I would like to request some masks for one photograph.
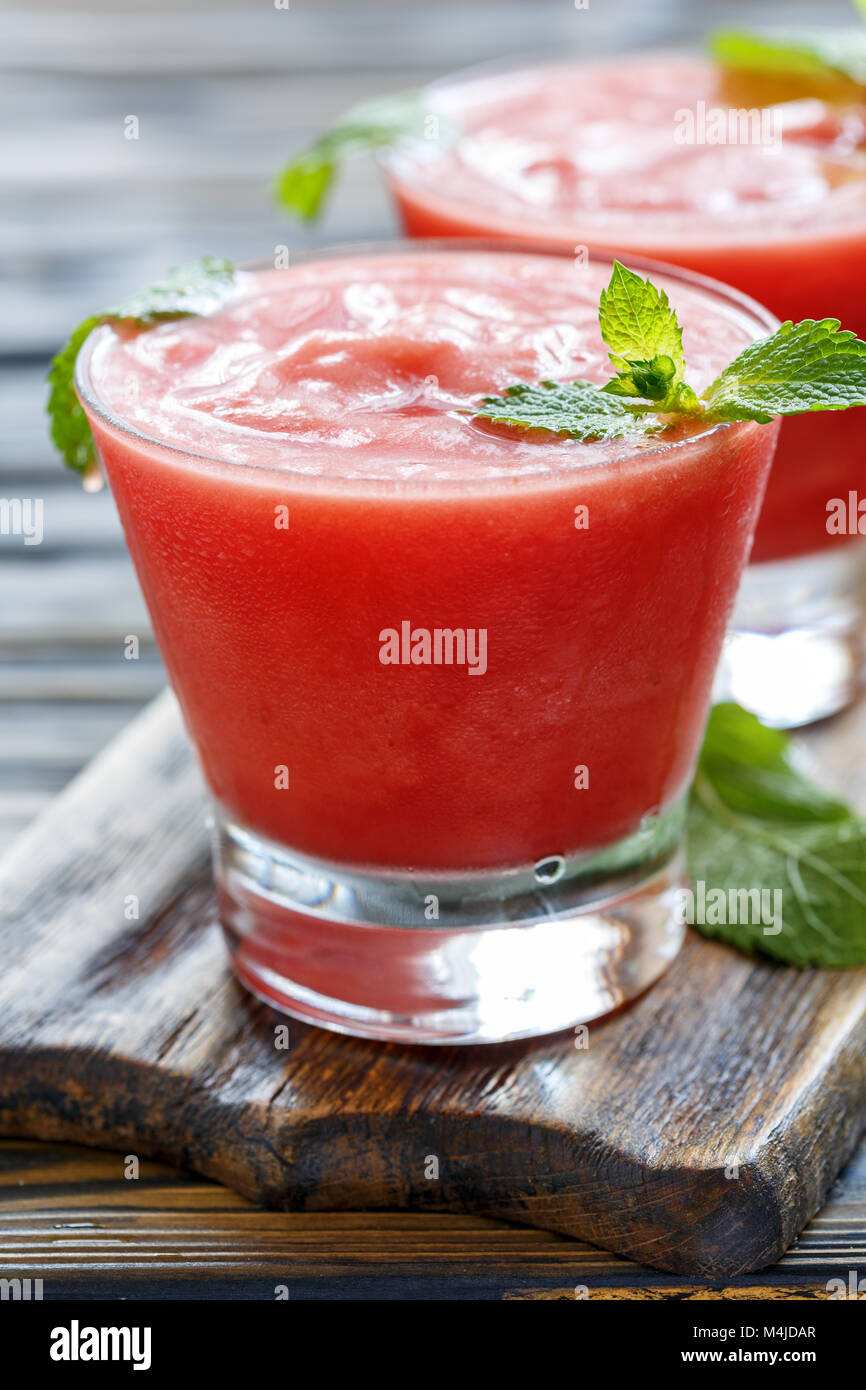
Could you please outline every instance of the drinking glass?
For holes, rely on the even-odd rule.
[[[76,384],[111,485],[162,653],[209,789],[220,914],[236,974],[256,995],[292,1015],[338,1031],[412,1043],[483,1043],[553,1032],[598,1017],[649,987],[682,944],[683,820],[723,638],[751,541],[775,444],[776,424],[723,423],[689,436],[608,443],[601,463],[590,445],[563,443],[558,466],[508,474],[512,438],[489,434],[486,472],[367,477],[296,469],[268,435],[253,461],[199,454],[166,436],[142,399],[135,423],[119,418],[99,396],[99,366],[115,331],[106,325],[91,335],[79,356]],[[637,268],[692,298],[693,314],[733,325],[747,342],[771,332],[774,320],[745,297],[686,272],[635,261]],[[304,256],[273,275],[314,274],[342,257],[367,266],[378,256],[464,256],[467,247],[447,241],[333,249]],[[497,242],[480,253],[498,263],[514,249]],[[607,280],[609,259],[593,256],[592,263]]]

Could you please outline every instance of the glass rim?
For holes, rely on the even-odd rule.
[[[456,68],[422,83],[417,89],[419,97],[454,90],[480,80],[515,74],[527,74],[539,70],[578,67],[585,69],[644,62],[650,59],[687,62],[704,56],[693,52],[663,48],[646,53],[637,50],[583,57],[576,55],[564,56],[554,47],[545,47],[520,55],[503,55],[480,59]],[[371,151],[375,162],[388,172],[390,164],[406,153],[426,148],[429,143],[449,145],[447,138],[438,141],[429,142],[417,136],[408,136],[395,144],[379,146]],[[411,179],[401,178],[401,182],[410,183]]]
[[[112,329],[108,322],[95,326],[77,354],[74,371],[74,387],[81,406],[114,432],[183,459],[211,464],[226,469],[303,480],[311,487],[330,483],[341,485],[341,489],[381,489],[390,483],[406,490],[490,491],[506,482],[513,485],[514,479],[504,474],[488,477],[405,479],[374,477],[348,477],[334,472],[308,473],[288,463],[238,461],[217,453],[188,448],[150,434],[120,416],[99,398],[90,373],[90,360],[98,345]],[[558,260],[570,259],[567,253],[540,249],[530,238],[458,238],[400,239],[337,244],[310,248],[292,255],[289,270],[295,265],[353,257],[433,252],[499,254],[519,253]],[[641,256],[628,257],[629,266],[643,273],[681,282],[732,308],[759,328],[752,341],[779,328],[779,320],[765,307],[733,287],[694,271]],[[598,466],[607,467],[627,459],[651,460],[717,434],[753,422],[719,421],[698,432],[675,440],[651,442],[637,450],[628,440],[616,441],[623,448]],[[573,477],[572,473],[548,468],[540,473],[518,475],[526,487],[550,485],[551,479]],[[620,253],[614,249],[588,245],[588,260],[610,266]],[[272,258],[264,257],[235,266],[240,271],[276,270]]]
[[[768,232],[768,221],[760,221],[738,233],[735,222],[724,227],[726,234],[715,239],[702,238],[692,225],[685,234],[670,230],[645,211],[631,217],[620,239],[617,228],[611,224],[612,210],[581,209],[590,243],[606,248],[615,243],[622,254],[645,254],[651,258],[673,243],[676,249],[691,254],[732,246],[736,249],[790,244],[791,240],[809,242],[816,240],[813,220],[821,205],[801,205],[800,224],[792,224],[777,208],[774,214],[777,233]],[[532,239],[540,249],[552,249],[566,237],[582,240],[578,224],[535,217],[530,208],[511,217],[464,197],[440,193],[422,178],[424,161],[416,156],[430,143],[416,137],[374,150],[373,159],[390,185],[407,188],[426,198],[435,209],[451,209],[453,214],[480,228],[479,234],[502,221],[513,223],[521,239]],[[505,55],[469,63],[424,83],[418,90],[420,97],[451,91],[478,81],[548,69],[579,68],[583,70],[637,66],[655,61],[721,67],[711,55],[699,49],[663,46],[656,49],[565,56],[549,46],[519,55]],[[842,239],[866,225],[866,204],[858,210],[852,209],[822,233],[827,240]],[[437,148],[448,151],[452,144],[444,139]],[[637,236],[629,229],[637,223],[641,229]],[[483,214],[473,222],[472,210]]]

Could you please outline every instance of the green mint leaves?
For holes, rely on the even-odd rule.
[[[616,375],[602,387],[582,381],[559,384],[544,382],[537,386],[517,385],[507,388],[501,397],[485,396],[474,418],[481,423],[493,423],[543,436],[544,432],[584,442],[624,438],[659,432],[674,420],[664,421],[660,416],[688,416],[701,410],[696,394],[686,383],[682,332],[666,293],[615,260],[609,285],[600,293],[599,325]]]
[[[713,708],[690,797],[688,824],[689,873],[702,892],[707,911],[695,920],[696,930],[743,950],[760,952],[780,962],[800,967],[846,968],[866,962],[866,823],[843,802],[820,790],[796,769],[787,735],[767,728],[738,705],[724,704]],[[744,910],[748,893],[763,894],[764,914]]]
[[[724,420],[768,422],[775,416],[822,410],[836,410],[866,404],[866,345],[834,319],[783,324],[773,335],[748,345],[699,397],[687,381],[680,325],[665,293],[615,260],[611,280],[600,298],[599,323],[616,375],[602,387],[585,382],[511,386],[500,396],[484,397],[473,418],[482,425],[499,424],[541,439],[546,434],[587,442],[658,433],[691,418],[709,427]],[[618,400],[619,409],[603,406],[604,399]]]
[[[52,440],[70,468],[87,475],[96,465],[96,450],[88,421],[78,401],[74,387],[74,370],[78,353],[92,330],[103,322],[124,323],[140,328],[148,328],[158,321],[211,312],[234,284],[234,268],[230,261],[206,256],[202,260],[169,271],[163,279],[147,289],[133,294],[113,308],[85,320],[76,328],[63,348],[54,359],[48,374],[50,389],[47,406]]]
[[[367,153],[405,141],[425,138],[429,133],[429,124],[432,118],[434,133],[438,132],[438,119],[425,107],[418,92],[408,91],[385,98],[356,105],[309,147],[287,164],[276,177],[273,188],[275,198],[279,206],[301,221],[311,221],[317,217],[331,188],[341,161],[348,156]]]
[[[49,419],[51,439],[68,467],[86,476],[96,464],[96,451],[89,424],[74,389],[74,370],[78,353],[92,330],[103,320],[97,316],[84,320],[74,331],[62,349],[53,359],[47,378],[50,388],[46,409]]]
[[[651,400],[659,410],[676,407],[684,391],[685,358],[682,345],[682,333],[675,314],[664,291],[615,262],[609,285],[602,292],[599,305],[599,320],[601,332],[618,375],[602,389],[613,394]]]
[[[717,31],[709,36],[708,44],[711,55],[724,67],[780,75],[824,80],[846,78],[858,85],[866,85],[866,30],[804,29],[803,30],[760,33],[732,30]],[[858,4],[858,8],[866,15],[866,7]]]
[[[773,336],[745,348],[703,394],[708,409],[721,419],[769,421],[773,416],[821,410],[836,410],[866,404],[866,344],[849,331],[843,331],[837,319],[805,320],[796,325],[785,321]]]
[[[207,256],[198,261],[170,269],[160,281],[145,289],[128,296],[119,305],[99,316],[104,320],[133,323],[139,327],[148,327],[161,320],[210,313],[234,285],[234,265],[226,259]]]
[[[551,434],[583,442],[601,439],[618,439],[638,436],[662,427],[660,422],[650,423],[616,398],[590,383],[580,381],[564,384],[543,381],[534,386],[520,384],[507,388],[501,397],[485,397],[475,418],[521,431],[531,436],[536,433],[543,437]]]

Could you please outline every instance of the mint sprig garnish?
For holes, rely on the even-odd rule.
[[[635,411],[612,395],[585,381],[558,384],[550,381],[543,381],[535,385],[519,384],[505,389],[502,397],[485,397],[475,418],[497,423],[529,434],[554,435],[581,441],[601,439],[618,439],[645,434],[654,429],[661,429],[661,422],[648,423]]]
[[[847,968],[866,962],[866,822],[843,802],[818,788],[797,770],[788,736],[763,726],[756,717],[733,703],[713,708],[690,797],[688,819],[688,864],[693,881],[704,884],[707,902],[714,894],[736,899],[754,889],[776,897],[771,930],[753,913],[719,911],[704,914],[727,920],[695,921],[695,930],[746,951],[757,951],[783,963],[801,967]]]
[[[50,387],[47,409],[52,440],[69,467],[83,474],[89,473],[96,465],[96,449],[88,421],[78,401],[74,387],[74,370],[78,353],[92,330],[106,321],[145,329],[158,322],[212,311],[234,283],[234,267],[230,261],[206,256],[200,261],[170,270],[163,279],[146,289],[133,294],[114,307],[86,319],[78,325],[52,363],[47,377]]]
[[[587,442],[658,433],[691,420],[707,428],[724,421],[768,422],[775,416],[822,410],[837,410],[866,404],[866,345],[835,319],[784,323],[773,335],[749,344],[699,396],[687,382],[680,325],[665,293],[615,260],[611,280],[600,297],[599,324],[616,375],[601,387],[584,381],[508,386],[500,396],[484,396],[472,418],[482,425],[494,423],[539,439],[546,434]],[[620,409],[612,410],[602,402],[616,400]]]
[[[412,90],[358,104],[351,108],[310,146],[294,157],[277,175],[273,187],[275,199],[281,207],[300,220],[311,221],[318,216],[331,189],[341,162],[346,157],[367,153],[402,142],[423,139],[428,132],[429,109],[423,102],[419,92]]]
[[[866,31],[854,29],[807,29],[787,31],[754,32],[734,30],[717,31],[709,36],[708,45],[711,55],[724,67],[770,74],[825,80],[846,78],[858,85],[866,85]]]

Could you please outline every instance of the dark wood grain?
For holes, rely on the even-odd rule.
[[[866,1116],[866,971],[797,973],[752,960],[693,938],[663,981],[632,1008],[591,1027],[589,1050],[576,1050],[572,1036],[486,1049],[402,1049],[346,1039],[294,1023],[288,1052],[275,1048],[275,1014],[248,999],[228,974],[205,858],[199,783],[172,698],[165,694],[58,799],[0,864],[0,1130],[6,1134],[84,1141],[184,1164],[266,1204],[304,1210],[398,1207],[476,1211],[573,1235],[663,1269],[723,1277],[763,1267],[779,1257],[818,1206],[857,1138]],[[859,737],[866,714],[863,707],[835,725],[838,740]],[[139,901],[139,920],[124,917],[130,893]],[[440,1162],[437,1180],[424,1173],[430,1155]]]
[[[769,1274],[728,1279],[691,1278],[660,1273],[577,1240],[472,1214],[400,1212],[281,1212],[261,1210],[225,1187],[151,1161],[142,1162],[137,1180],[126,1177],[124,1156],[65,1145],[0,1140],[0,1269],[4,1278],[42,1279],[45,1300],[119,1298],[273,1300],[278,1285],[287,1285],[292,1299],[575,1299],[578,1295],[596,1300],[807,1300],[827,1298],[827,1279],[843,1277],[866,1262],[862,1232],[866,1215],[866,1163],[852,1163],[835,1195],[834,1216],[817,1217],[786,1257]]]

